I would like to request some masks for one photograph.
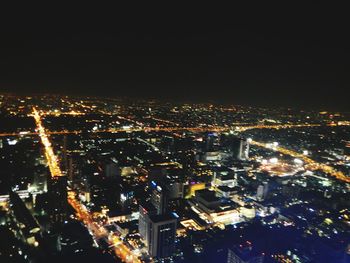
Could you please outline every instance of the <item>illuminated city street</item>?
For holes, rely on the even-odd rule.
[[[263,118],[255,111],[256,118],[248,119],[252,112],[244,108],[236,109],[238,116],[244,116],[247,120],[239,122],[231,110],[222,112],[221,107],[197,105],[187,106],[173,114],[172,104],[165,113],[154,108],[151,116],[143,117],[149,113],[149,107],[145,107],[141,113],[127,104],[116,108],[124,113],[112,114],[113,110],[100,105],[100,101],[64,100],[67,105],[66,111],[53,109],[51,113],[45,109],[45,105],[30,98],[20,117],[33,120],[20,129],[0,131],[4,151],[11,151],[5,156],[35,156],[35,161],[24,159],[19,168],[18,175],[23,170],[34,170],[34,178],[19,177],[12,186],[13,192],[4,192],[0,197],[0,202],[11,218],[16,217],[9,204],[33,199],[34,210],[25,210],[30,224],[29,236],[21,231],[19,237],[27,239],[26,244],[34,248],[41,247],[42,242],[59,243],[58,250],[43,253],[59,253],[61,257],[94,253],[101,257],[109,256],[124,262],[159,262],[164,259],[181,263],[185,257],[184,253],[204,259],[209,256],[203,251],[209,251],[225,261],[225,254],[214,252],[215,242],[212,236],[219,240],[226,237],[240,246],[243,239],[254,239],[256,244],[262,241],[256,236],[248,234],[260,228],[270,231],[284,230],[298,224],[302,230],[304,242],[312,238],[327,239],[342,232],[340,225],[348,225],[350,216],[346,202],[341,196],[349,191],[350,160],[348,150],[350,139],[345,136],[341,142],[331,136],[337,131],[349,131],[348,115],[339,115],[339,120],[334,121],[331,113],[318,113],[317,118],[305,120],[301,117],[290,116],[285,120],[267,110],[262,115],[270,114],[270,118]],[[45,217],[57,237],[57,241],[48,240],[42,241],[42,237],[33,234],[42,231],[48,234],[38,223]],[[270,247],[269,258],[274,259],[290,259],[289,255],[280,250],[276,254]],[[310,228],[297,221],[315,217],[314,211],[319,211]],[[330,199],[340,203],[338,211],[327,207]],[[303,214],[293,211],[297,207],[309,211]],[[191,120],[181,117],[186,115],[196,113]],[[197,239],[189,246],[190,237]],[[213,121],[214,114],[221,117]],[[94,111],[103,112],[98,117]],[[81,104],[86,112],[82,115]],[[16,205],[23,209],[24,203]],[[56,226],[61,226],[63,230],[57,230]],[[27,151],[31,154],[19,155]],[[163,234],[167,239],[160,239]]]
[[[209,131],[220,132],[234,130],[238,132],[241,132],[254,129],[286,129],[295,128],[316,127],[323,126],[319,124],[289,124],[287,125],[261,125],[243,126],[221,127],[215,127],[217,126],[209,127],[153,127],[135,128],[109,129],[105,130],[89,131],[95,133],[110,133],[133,132],[138,132],[142,131],[149,132],[177,132],[181,131],[202,132],[211,132]],[[9,133],[0,133],[0,137],[23,136],[34,136],[40,134],[40,130],[37,132],[31,132]],[[46,131],[46,135],[67,135],[72,134],[72,135],[86,132],[88,131],[77,130],[72,131]],[[329,124],[326,126],[350,126],[350,123],[340,123],[338,124]]]
[[[44,127],[42,125],[41,118],[38,112],[34,107],[33,109],[33,116],[35,120],[37,126],[38,134],[44,147],[44,153],[46,157],[47,163],[49,167],[51,174],[52,177],[55,177],[62,176],[62,172],[61,172],[57,158],[53,151],[53,149],[50,142],[47,134]]]
[[[104,227],[99,225],[93,221],[92,217],[86,207],[84,206],[77,200],[74,192],[70,191],[68,194],[68,201],[71,206],[75,209],[78,219],[84,222],[93,235],[95,239],[105,238],[109,241],[111,246],[113,246],[113,250],[117,256],[125,262],[141,262],[133,254],[123,243],[115,234],[110,235]],[[45,129],[42,125],[41,117],[37,110],[33,107],[33,116],[35,119],[37,125],[37,129],[42,143],[44,147],[47,163],[50,169],[51,176],[54,177],[62,176],[63,174],[60,168],[59,164],[58,159],[54,153],[52,147]]]

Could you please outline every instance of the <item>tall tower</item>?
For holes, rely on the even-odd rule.
[[[266,182],[262,183],[264,184],[259,185],[257,189],[257,193],[256,196],[258,201],[262,201],[266,199],[268,195],[269,187],[268,183]]]
[[[110,161],[110,162],[105,165],[105,176],[108,178],[116,178],[120,177],[121,173],[121,170],[117,162],[113,160]]]
[[[241,138],[239,138],[235,137],[237,138],[232,138],[231,145],[231,149],[233,158],[240,160],[248,160],[249,158],[249,142],[247,139]]]
[[[158,258],[165,258],[170,257],[174,254],[175,250],[176,228],[177,222],[177,218],[172,214],[164,214],[162,215],[158,215],[150,216],[149,241],[147,245],[150,256]]]
[[[147,244],[149,244],[150,240],[150,235],[149,237],[150,230],[149,232],[150,226],[150,216],[153,216],[157,214],[157,211],[153,205],[149,203],[139,204],[139,221],[138,227],[139,233],[141,237],[145,242]]]
[[[67,198],[67,177],[65,176],[58,176],[60,177],[55,177],[50,179],[48,187],[48,192],[50,197],[51,207],[49,214],[52,222],[55,223],[62,223],[66,220],[67,216],[68,203]]]
[[[165,193],[165,189],[164,189],[159,185],[157,185],[153,180],[151,183],[152,194],[151,192],[151,202],[156,209],[158,215],[163,214],[166,212],[167,208],[167,198]]]

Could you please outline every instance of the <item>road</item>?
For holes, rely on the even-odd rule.
[[[93,220],[92,216],[89,210],[82,204],[77,200],[73,191],[69,191],[68,194],[68,201],[71,206],[75,209],[77,218],[84,223],[85,226],[87,227],[94,237],[97,240],[101,238],[105,238],[114,252],[122,261],[127,262],[131,262],[142,263],[137,257],[123,242],[119,237],[119,236],[112,232],[108,232],[103,226]]]
[[[160,131],[169,132],[185,131],[200,132],[220,132],[233,130],[239,132],[255,129],[285,129],[294,128],[317,127],[322,126],[322,124],[287,124],[285,125],[255,125],[241,126],[237,125],[229,127],[230,126],[217,126],[195,127],[182,127],[178,126],[174,127],[148,127],[126,128],[114,128],[92,131],[75,130],[69,131],[65,130],[59,131],[46,131],[46,135],[65,135],[87,133],[93,134],[104,133],[109,133],[132,132],[162,132]],[[8,137],[27,136],[40,135],[40,130],[35,132],[0,133],[0,137]],[[324,126],[350,126],[350,124],[340,124],[342,125],[328,124]],[[33,115],[36,120],[37,116]]]
[[[72,191],[68,191],[68,200],[69,204],[73,207],[76,213],[77,218],[84,223],[96,240],[102,238],[106,238],[106,239],[118,258],[119,258],[124,262],[128,262],[142,263],[137,257],[123,242],[115,233],[110,233],[102,226],[98,223],[94,221],[90,212],[76,197],[75,193]],[[35,120],[37,126],[37,130],[40,137],[42,143],[44,147],[46,160],[50,170],[51,175],[53,178],[64,175],[63,174],[60,168],[59,162],[57,157],[54,153],[47,132],[43,126],[42,123],[41,117],[37,110],[33,107],[33,116]]]
[[[51,143],[45,129],[42,124],[41,117],[37,110],[33,107],[33,117],[34,117],[37,128],[36,129],[38,132],[38,134],[44,147],[44,151],[48,166],[49,166],[50,172],[52,177],[56,177],[63,176],[63,174],[59,166],[59,163],[57,157],[54,153],[52,148]]]

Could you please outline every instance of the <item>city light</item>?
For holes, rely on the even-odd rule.
[[[261,8],[227,8],[212,2],[207,13],[197,4],[193,10],[188,4],[157,8],[148,3],[139,12],[135,2],[132,8],[107,8],[99,12],[99,2],[94,3],[92,11],[71,12],[70,6],[61,11],[57,5],[44,11],[32,4],[34,10],[4,9],[0,46],[1,57],[0,100],[0,263],[82,262],[163,263],[350,263],[350,157],[349,58],[348,9],[337,3],[317,4],[304,1],[301,7],[291,3],[277,11],[264,2]]]
[[[124,245],[117,235],[113,233],[112,235],[105,229],[96,222],[95,222],[87,208],[78,201],[74,192],[70,191],[68,194],[68,200],[69,204],[73,207],[76,212],[78,219],[82,221],[93,235],[95,239],[104,238],[108,238],[110,245],[114,247],[114,252],[119,258],[125,262],[141,262],[128,247]],[[46,160],[50,170],[51,176],[55,178],[55,177],[64,176],[60,168],[57,156],[55,155],[50,141],[45,129],[42,124],[41,117],[37,110],[33,107],[33,116],[35,120],[37,125],[37,129],[42,143],[44,147]]]
[[[349,225],[350,211],[344,207],[345,199],[339,198],[350,191],[348,140],[339,140],[336,130],[348,131],[349,122],[322,121],[307,114],[309,123],[290,115],[284,125],[284,117],[262,110],[243,109],[241,114],[252,119],[242,122],[243,118],[231,115],[234,111],[221,109],[215,106],[187,105],[173,111],[173,106],[148,107],[132,106],[128,103],[116,105],[116,109],[99,99],[70,99],[66,96],[63,101],[70,106],[60,107],[55,101],[53,109],[48,109],[40,103],[28,103],[28,109],[15,118],[33,117],[35,126],[31,128],[1,131],[0,149],[4,154],[0,157],[10,164],[17,160],[18,169],[10,165],[5,169],[11,178],[11,193],[2,193],[0,197],[0,226],[7,229],[9,220],[15,222],[14,230],[24,236],[23,243],[38,251],[48,244],[36,235],[58,235],[60,244],[54,253],[64,255],[68,252],[82,256],[93,247],[99,253],[124,262],[177,262],[194,256],[203,259],[207,253],[219,254],[216,245],[225,238],[228,245],[225,261],[234,255],[239,256],[245,253],[260,260],[262,255],[272,259],[285,260],[305,255],[313,257],[308,250],[286,252],[286,242],[277,238],[275,234],[289,238],[289,231],[293,231],[303,245],[311,237],[321,243],[324,238],[345,250],[346,244],[337,243],[344,231],[339,225]],[[251,234],[261,230],[274,244],[261,250],[254,245],[266,237]],[[43,216],[49,225],[44,229],[39,223]],[[283,250],[272,250],[278,242],[285,246]],[[33,171],[22,176],[20,170]],[[323,145],[316,140],[326,140]],[[5,222],[1,216],[5,210]],[[26,232],[20,232],[24,225]]]

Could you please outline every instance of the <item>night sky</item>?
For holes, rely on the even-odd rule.
[[[264,106],[287,106],[320,109],[350,110],[346,92],[349,88],[350,57],[349,22],[344,7],[337,7],[330,10],[329,6],[314,5],[307,7],[281,7],[278,11],[267,8],[245,9],[222,7],[204,11],[197,8],[179,8],[164,7],[161,12],[151,8],[135,10],[129,9],[102,9],[86,12],[77,8],[68,14],[55,9],[39,12],[22,11],[2,18],[0,52],[0,91],[25,94],[50,93],[81,95],[151,97],[170,101],[217,102]]]

